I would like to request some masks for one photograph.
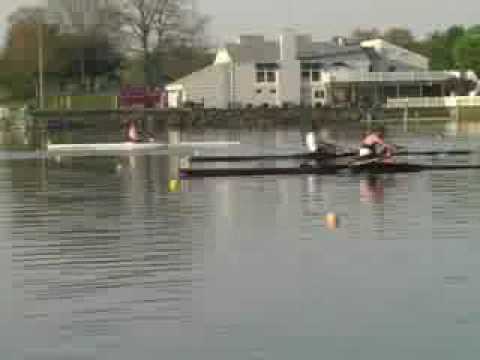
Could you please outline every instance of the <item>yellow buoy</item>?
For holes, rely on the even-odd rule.
[[[329,212],[325,217],[326,227],[330,230],[336,230],[338,227],[338,218],[336,214],[332,212]]]
[[[176,179],[170,179],[168,183],[168,191],[171,192],[178,192],[180,189],[180,181]]]

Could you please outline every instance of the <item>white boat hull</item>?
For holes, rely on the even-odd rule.
[[[149,143],[141,143],[124,142],[120,143],[113,143],[79,144],[49,144],[47,148],[48,152],[79,152],[112,151],[140,151],[151,150],[174,149],[188,148],[205,147],[223,147],[241,144],[238,142],[184,142],[176,144],[156,143],[157,142]]]

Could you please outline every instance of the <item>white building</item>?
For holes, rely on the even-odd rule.
[[[291,30],[285,30],[276,41],[265,40],[263,36],[240,36],[238,43],[228,44],[217,51],[216,59],[212,65],[172,83],[167,86],[170,107],[179,107],[188,102],[202,104],[208,108],[220,108],[254,106],[282,106],[287,104],[313,106],[334,105],[350,105],[365,102],[372,104],[386,102],[387,98],[407,96],[443,96],[452,91],[459,74],[454,72],[428,72],[429,62],[427,58],[379,39],[350,44],[344,38],[337,38],[331,42],[313,42],[311,35],[299,35]]]

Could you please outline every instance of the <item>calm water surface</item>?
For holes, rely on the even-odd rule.
[[[361,176],[289,176],[183,180],[177,187],[168,180],[175,178],[180,155],[157,152],[138,156],[50,157],[36,151],[20,152],[4,148],[0,153],[0,346],[2,359],[196,359],[200,360],[241,359],[477,359],[480,349],[480,170],[371,177]],[[184,139],[239,140],[246,145],[234,148],[200,150],[204,153],[268,152],[300,149],[300,135],[294,128],[264,131],[210,131],[180,134]],[[445,147],[477,148],[480,144],[474,125],[464,130],[450,126],[416,127],[405,133],[401,127],[391,129],[389,135],[398,143],[421,149]],[[360,130],[337,129],[330,134],[342,144],[355,144]],[[328,230],[323,219],[328,212],[335,212],[340,218],[338,230]],[[478,156],[448,159],[409,159],[426,162],[480,162]],[[92,131],[74,130],[76,138],[94,135]]]

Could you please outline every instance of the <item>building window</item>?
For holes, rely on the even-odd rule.
[[[267,82],[273,83],[271,82],[276,82],[276,73],[273,71],[268,71],[267,74]]]
[[[370,65],[369,66],[369,72],[373,72],[374,70],[374,68],[372,64]]]
[[[325,66],[323,64],[317,61],[306,61],[301,63],[301,75],[302,81],[306,82],[310,82],[311,81],[316,82],[320,81],[320,73],[321,69]]]
[[[395,72],[396,71],[396,67],[392,65],[390,67],[389,65],[388,71],[391,72]]]
[[[276,72],[278,68],[278,64],[274,63],[258,63],[255,65],[256,69],[256,80],[258,83],[269,82],[276,82]]]
[[[272,94],[276,94],[277,90],[276,92],[276,89],[270,89],[270,93]]]
[[[256,80],[258,83],[265,82],[265,72],[261,71],[257,71],[256,74]]]
[[[322,100],[325,96],[325,92],[322,90],[316,90],[314,93],[314,97],[318,99],[318,98],[322,98]]]
[[[263,93],[262,92],[262,89],[256,89],[256,93],[259,94]]]

